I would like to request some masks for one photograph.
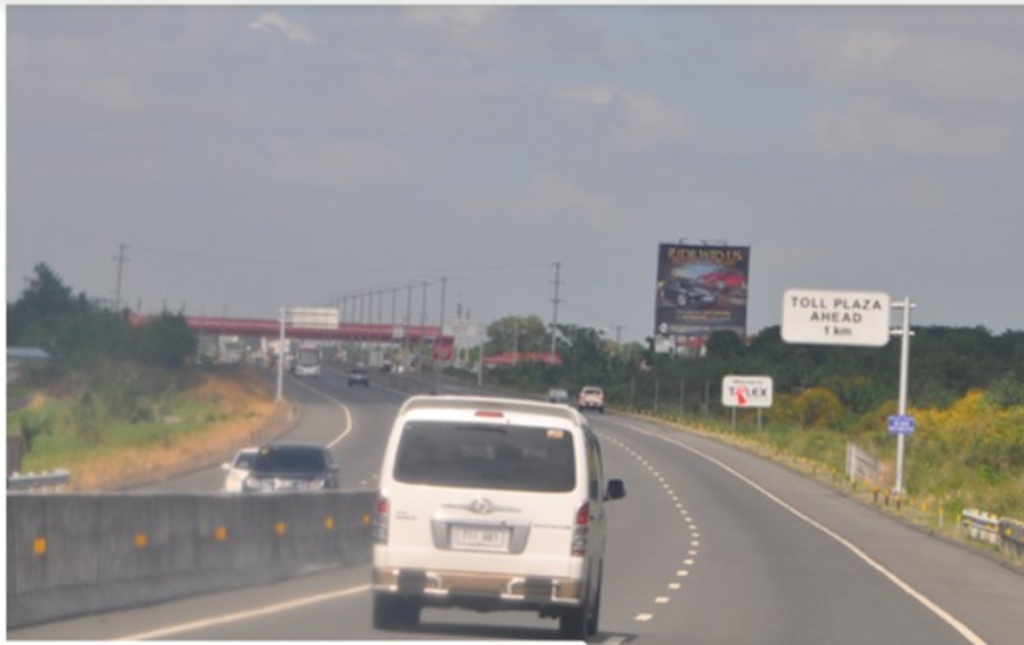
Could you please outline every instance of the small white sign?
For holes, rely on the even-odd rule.
[[[295,307],[286,310],[286,321],[291,324],[298,327],[324,329],[337,329],[340,323],[340,311],[336,308],[306,307]]]
[[[723,377],[722,388],[722,404],[726,407],[755,408],[771,408],[773,400],[773,382],[771,377],[765,376],[735,376],[731,375]]]
[[[879,292],[822,291],[818,290],[788,289],[783,297],[781,338],[788,343],[796,343],[882,347],[888,343],[890,336],[890,298],[888,294]]]
[[[454,337],[456,341],[461,343],[475,341],[480,338],[481,334],[480,324],[476,320],[470,319],[448,319],[444,321],[443,330],[443,335]]]

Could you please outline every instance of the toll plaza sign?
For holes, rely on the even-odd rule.
[[[731,375],[723,377],[722,388],[722,404],[726,407],[753,408],[771,408],[773,400],[773,379],[768,376],[740,376]]]
[[[783,295],[781,338],[788,343],[882,347],[888,343],[890,336],[890,297],[887,293],[789,289]]]

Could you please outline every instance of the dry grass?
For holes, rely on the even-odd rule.
[[[164,444],[122,449],[115,453],[94,457],[74,465],[71,490],[85,492],[111,490],[147,481],[159,480],[184,472],[217,464],[225,460],[239,447],[260,443],[285,428],[289,413],[285,405],[275,405],[272,394],[262,382],[252,378],[234,379],[223,376],[209,376],[193,393],[194,398],[216,404],[218,420],[202,431]]]

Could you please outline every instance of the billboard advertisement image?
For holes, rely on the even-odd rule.
[[[702,346],[713,331],[733,331],[743,338],[746,333],[750,248],[745,246],[669,244],[660,244],[658,257],[655,323],[655,342],[659,347],[693,348]]]

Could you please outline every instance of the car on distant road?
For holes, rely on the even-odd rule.
[[[339,488],[339,467],[328,449],[320,445],[296,443],[274,443],[260,447],[247,477],[243,483],[242,492],[250,493],[312,491]]]
[[[595,409],[604,414],[605,403],[604,390],[597,386],[586,386],[581,389],[578,398],[577,406],[580,411]]]
[[[222,468],[227,471],[223,489],[226,492],[241,492],[244,482],[247,477],[258,452],[258,448],[254,447],[248,447],[238,450],[232,461],[222,464]]]
[[[304,345],[299,348],[297,355],[293,364],[293,372],[296,377],[320,377],[322,369],[322,362],[319,349],[317,347],[309,345]]]
[[[354,367],[349,371],[348,378],[348,386],[351,387],[355,385],[360,385],[366,387],[370,386],[368,369],[361,367]]]
[[[547,397],[547,401],[552,403],[567,404],[569,401],[569,396],[568,391],[562,388],[552,388],[548,390]]]

